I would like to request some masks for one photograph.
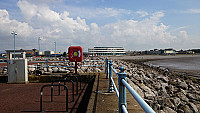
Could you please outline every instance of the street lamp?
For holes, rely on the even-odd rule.
[[[55,46],[55,60],[56,58],[56,41],[54,42]]]
[[[39,52],[38,51],[39,59],[40,61],[40,42],[41,38],[39,36],[38,40]]]
[[[10,33],[14,35],[14,61],[15,59],[15,35],[16,35],[18,34],[14,31]]]

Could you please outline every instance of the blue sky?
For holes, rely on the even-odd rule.
[[[83,47],[84,51],[95,46],[122,46],[129,50],[147,50],[156,48],[160,49],[165,48],[186,49],[199,48],[200,38],[200,0],[121,0],[33,0],[0,0],[0,33],[1,45],[0,51],[13,48],[13,39],[11,33],[13,30],[18,32],[16,43],[16,48],[19,49],[21,48],[26,49],[38,48],[38,42],[37,44],[38,37],[42,37],[41,46],[41,50],[54,50],[54,41],[57,41],[57,50],[64,51],[71,45],[79,45]]]

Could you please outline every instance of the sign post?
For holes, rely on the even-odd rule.
[[[71,62],[75,62],[75,74],[77,74],[77,62],[81,62],[83,59],[83,50],[81,46],[70,46],[68,49],[68,54],[70,63]]]

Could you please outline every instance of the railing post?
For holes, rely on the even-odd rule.
[[[46,62],[47,68],[46,66],[47,69],[47,73],[48,71],[48,66],[49,68],[48,63],[48,58]]]
[[[113,78],[112,69],[113,65],[112,60],[110,60],[109,67],[109,92],[114,92],[113,83],[112,84],[111,78]]]
[[[108,64],[109,66],[108,59],[107,57],[105,61],[106,63],[105,64],[105,68],[106,78],[109,78],[108,73],[108,68],[109,68]]]
[[[125,106],[127,109],[126,96],[126,89],[124,85],[121,81],[123,79],[127,81],[126,74],[125,72],[124,74],[124,68],[122,67],[119,68],[120,72],[118,73],[118,77],[119,91],[119,106],[118,104],[119,109],[119,113],[120,113],[124,112],[122,110],[122,105],[126,105]]]

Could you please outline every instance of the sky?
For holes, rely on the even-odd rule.
[[[200,0],[0,0],[0,51],[8,50],[14,48],[14,35],[11,34],[12,31],[18,32],[15,38],[15,49],[28,49],[39,48],[38,41],[40,36],[40,50],[44,51],[48,50],[55,51],[55,41],[56,43],[56,52],[66,52],[69,46],[82,46],[84,51],[85,51],[96,46],[110,46],[123,47],[127,50],[137,51],[142,50],[173,48],[177,50],[184,49],[182,50],[189,49],[200,48]]]

